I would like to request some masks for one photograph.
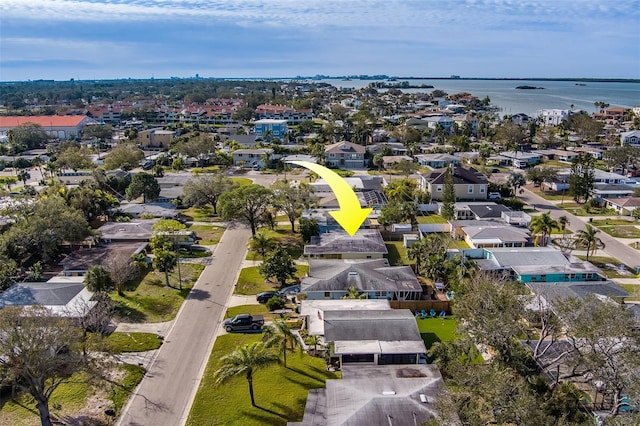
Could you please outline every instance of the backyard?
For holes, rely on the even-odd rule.
[[[324,358],[317,358],[304,354],[287,356],[287,367],[276,365],[265,368],[254,373],[253,382],[257,407],[251,407],[246,378],[242,375],[231,379],[223,385],[217,387],[214,382],[214,373],[219,366],[218,360],[242,345],[261,340],[262,336],[258,334],[229,334],[219,336],[216,341],[186,424],[190,426],[211,425],[284,425],[289,421],[298,421],[302,419],[308,391],[315,388],[323,388],[327,379],[339,378],[339,373],[327,372]]]
[[[603,271],[604,275],[608,278],[630,278],[634,277],[634,271],[626,265],[622,264],[619,260],[611,257],[601,256],[595,256],[591,255],[588,260]],[[586,260],[586,256],[582,255],[577,255],[577,257],[583,260]]]
[[[204,245],[213,245],[218,244],[226,228],[210,225],[191,225],[188,229],[194,232],[199,240],[199,244]]]
[[[258,272],[258,266],[253,266],[244,268],[241,270],[235,288],[234,293],[244,295],[253,295],[265,291],[274,290],[278,288],[278,283],[268,281]],[[297,277],[302,278],[308,273],[309,267],[308,265],[296,265],[297,273]],[[290,284],[296,284],[300,281],[296,280]]]
[[[458,338],[456,334],[457,322],[456,317],[451,315],[443,318],[437,316],[433,318],[416,318],[418,328],[426,347],[428,351],[435,342],[444,342],[454,340]]]

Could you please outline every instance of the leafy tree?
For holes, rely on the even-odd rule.
[[[17,273],[17,266],[15,261],[1,253],[0,254],[0,291],[4,290],[10,287],[14,283],[14,279]]]
[[[496,130],[496,139],[501,142],[506,149],[512,151],[517,152],[522,144],[526,137],[524,129],[519,125],[510,120],[508,120],[501,123]]]
[[[400,223],[405,220],[405,212],[402,206],[405,203],[399,203],[394,201],[385,205],[381,208],[379,218],[378,216],[378,221],[385,229],[389,226],[396,223]]]
[[[452,170],[449,166],[445,171],[444,180],[444,187],[443,189],[441,214],[445,219],[450,220],[455,219],[455,209],[456,195],[453,174]]]
[[[270,205],[272,198],[272,192],[268,189],[256,184],[241,186],[229,192],[222,194],[219,199],[221,217],[226,220],[238,219],[249,224],[253,235],[255,235],[260,218]]]
[[[24,308],[7,307],[0,310],[0,377],[2,384],[11,384],[29,394],[35,399],[42,426],[52,426],[49,409],[49,401],[52,394],[62,383],[68,382],[72,374],[81,370],[86,364],[85,360],[78,351],[81,334],[80,330],[65,319],[57,317],[42,307],[30,307],[28,314]]]
[[[296,271],[295,263],[286,248],[282,246],[277,246],[274,250],[268,253],[259,267],[259,271],[267,280],[274,278],[277,280],[281,287],[285,287],[287,280],[296,278]]]
[[[533,217],[529,227],[534,234],[539,235],[541,241],[539,245],[544,246],[548,245],[548,238],[551,234],[554,228],[558,228],[558,223],[550,215],[550,213],[545,213]],[[536,237],[536,246],[538,241],[538,237]]]
[[[182,201],[186,204],[192,206],[201,207],[210,204],[213,208],[213,214],[218,215],[218,201],[221,195],[234,189],[239,185],[227,177],[221,172],[216,173],[201,175],[193,179],[189,179],[185,184],[183,189],[184,195]]]
[[[403,159],[393,165],[393,169],[399,172],[406,177],[416,172],[419,168],[418,164],[412,161],[405,159]]]
[[[378,171],[381,171],[383,167],[384,163],[383,159],[384,155],[383,153],[377,153],[379,154],[375,154],[372,159],[372,163],[376,168],[377,166]]]
[[[92,124],[84,127],[83,132],[83,139],[90,139],[94,137],[103,141],[112,137],[113,131],[113,127],[110,125],[104,125]]]
[[[163,248],[153,250],[154,257],[153,262],[155,268],[159,271],[164,273],[166,285],[170,286],[169,278],[169,274],[176,266],[178,262],[178,258],[177,253]]]
[[[131,258],[123,254],[113,256],[106,260],[105,268],[109,273],[118,295],[124,296],[125,284],[135,276],[136,270],[131,261]]]
[[[163,166],[157,164],[152,168],[153,176],[157,178],[159,177],[163,177],[164,175],[164,170]]]
[[[636,321],[633,312],[622,305],[609,301],[602,301],[593,295],[581,300],[572,298],[557,302],[557,311],[567,329],[567,337],[573,346],[575,360],[592,375],[595,381],[602,381],[606,390],[612,395],[612,407],[609,414],[617,415],[622,404],[622,392],[628,393],[634,399],[640,396],[640,357],[636,356],[640,345],[640,330],[632,326]]]
[[[583,111],[582,113],[570,115],[564,125],[568,128],[576,132],[581,139],[595,141],[597,137],[602,131],[604,124],[596,120]]]
[[[591,195],[593,191],[595,180],[595,159],[590,153],[580,153],[572,162],[569,180],[569,190],[575,201],[579,203],[587,201]]]
[[[217,144],[210,136],[199,135],[177,144],[175,148],[177,152],[185,156],[196,158],[199,166],[205,166],[211,153],[215,152]]]
[[[154,200],[158,198],[161,188],[156,179],[150,174],[143,172],[137,173],[133,176],[131,183],[126,190],[126,196],[128,200],[131,200],[143,196],[143,203],[145,203],[149,200]]]
[[[266,348],[262,342],[254,342],[240,347],[235,350],[231,353],[220,358],[220,366],[214,373],[215,383],[219,385],[224,383],[233,377],[243,375],[245,376],[248,383],[250,397],[252,406],[256,407],[254,396],[253,383],[253,375],[255,371],[280,362],[278,356]]]
[[[144,152],[131,143],[120,143],[110,151],[104,158],[104,167],[108,170],[118,169],[119,168],[129,170],[137,166],[140,161],[144,158]]]
[[[7,141],[10,147],[10,152],[15,153],[21,152],[27,149],[41,148],[49,140],[49,136],[40,125],[31,122],[27,122],[11,129],[7,130]]]
[[[313,207],[316,203],[316,198],[313,194],[313,188],[309,185],[305,183],[301,183],[296,186],[291,186],[285,181],[279,181],[275,182],[271,187],[274,195],[273,199],[273,203],[275,207],[286,214],[291,224],[291,230],[295,233],[295,221],[300,218],[303,210]]]
[[[286,368],[286,357],[287,351],[292,351],[296,348],[301,349],[302,346],[298,336],[294,334],[285,320],[279,319],[264,328],[264,336],[266,340],[265,346],[268,348],[276,347],[283,355],[283,364]]]
[[[61,168],[68,168],[75,171],[83,169],[89,169],[96,166],[91,161],[88,154],[85,149],[75,145],[71,145],[56,154],[56,159],[57,165]]]
[[[603,159],[607,165],[612,171],[621,170],[622,174],[625,175],[631,165],[638,161],[640,158],[640,149],[630,145],[623,145],[606,150],[603,154]]]
[[[70,206],[83,212],[87,220],[91,220],[98,217],[108,215],[109,211],[120,204],[118,200],[109,193],[97,187],[97,184],[82,184],[77,187],[68,188],[64,194],[65,202]]]
[[[300,218],[300,232],[302,239],[304,243],[309,243],[312,236],[318,236],[320,233],[320,227],[315,219],[310,219]],[[636,210],[640,211],[640,209]]]
[[[105,268],[99,265],[92,265],[88,270],[85,276],[84,282],[89,290],[93,292],[103,292],[107,293],[111,291],[114,287],[113,282],[109,273]]]
[[[588,224],[586,224],[584,229],[577,232],[576,237],[576,245],[586,248],[586,259],[588,262],[589,255],[594,253],[598,247],[604,247],[603,242],[597,237],[597,233],[600,232],[599,229],[592,226]]]
[[[252,251],[258,252],[263,259],[266,255],[269,250],[275,245],[274,239],[270,237],[266,234],[262,232],[258,232],[250,239],[249,244]]]

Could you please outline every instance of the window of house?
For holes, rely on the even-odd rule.
[[[329,292],[324,292],[324,296],[325,298],[329,298],[331,297],[331,293]]]
[[[474,192],[474,185],[468,185],[468,193],[470,193],[470,194]]]
[[[479,190],[480,193],[485,193],[485,187],[483,186],[481,186]]]
[[[443,186],[442,185],[438,185],[436,189],[438,192],[442,192],[443,188]]]
[[[540,276],[540,281],[545,282],[546,282],[547,277],[546,276],[545,274],[541,275]]]

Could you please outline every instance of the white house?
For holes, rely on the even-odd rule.
[[[557,126],[568,118],[571,112],[570,110],[556,109],[543,109],[538,111],[537,110],[537,115],[542,118],[543,125]]]

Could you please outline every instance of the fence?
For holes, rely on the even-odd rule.
[[[452,314],[451,301],[447,300],[446,301],[440,300],[418,300],[414,301],[389,301],[390,307],[394,309],[409,309],[414,312],[420,311],[424,310],[428,312],[433,308],[438,314],[443,310],[450,314]]]

